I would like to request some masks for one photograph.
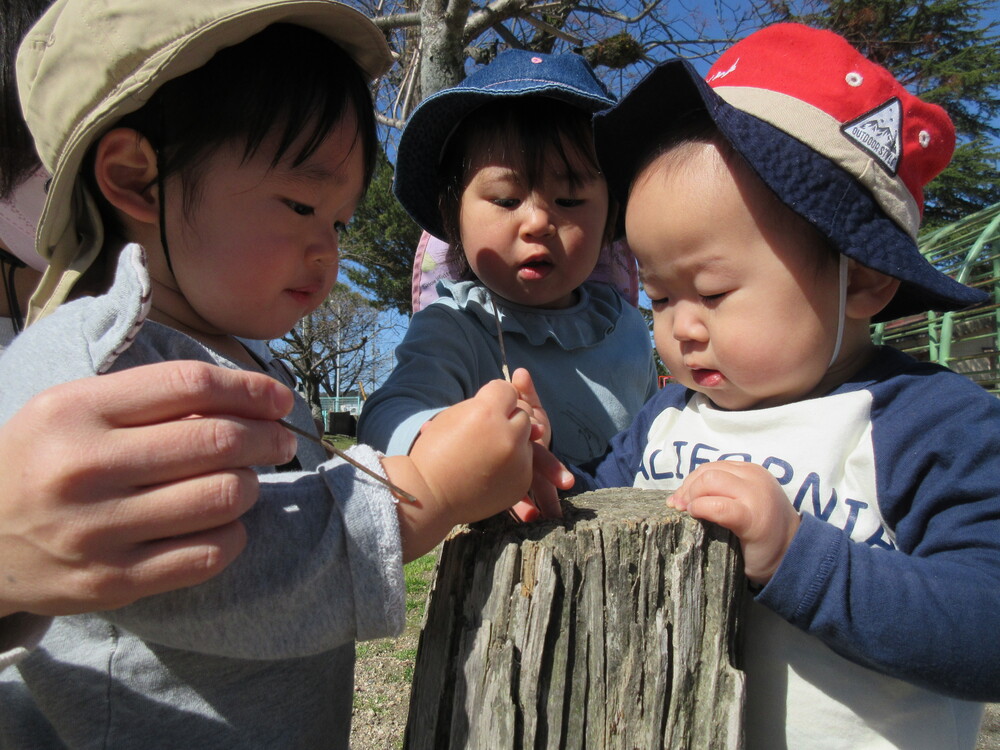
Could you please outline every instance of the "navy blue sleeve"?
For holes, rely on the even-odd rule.
[[[632,487],[642,464],[643,453],[648,443],[648,436],[651,426],[658,416],[670,408],[682,409],[691,394],[681,386],[669,385],[655,393],[639,412],[629,427],[612,438],[607,451],[601,456],[579,466],[569,468],[577,479],[571,493],[576,494],[580,492],[612,487]]]
[[[358,425],[358,441],[390,455],[406,454],[419,433],[420,427],[439,411],[475,395],[481,385],[498,375],[483,368],[482,344],[477,338],[470,336],[460,313],[441,305],[432,305],[415,314],[411,320],[406,335],[395,351],[397,363],[389,377],[366,401],[360,415]]]
[[[841,655],[875,670],[954,697],[980,701],[1000,701],[1000,498],[1000,401],[962,376],[923,365],[892,381],[891,391],[873,389],[872,438],[875,449],[879,510],[894,533],[895,549],[879,540],[853,541],[842,531],[807,514],[774,577],[757,599],[796,626],[816,636]]]

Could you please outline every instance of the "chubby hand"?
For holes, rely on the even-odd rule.
[[[743,552],[746,577],[755,584],[766,584],[776,571],[800,524],[800,518],[773,475],[760,465],[744,462],[722,461],[699,466],[667,501],[667,506],[688,511],[693,517],[710,521],[730,530],[739,538]]]
[[[519,401],[517,389],[505,381],[495,380],[483,386],[475,396],[440,412],[424,425],[408,456],[392,456],[382,459],[383,467],[392,482],[418,498],[419,504],[402,503],[398,504],[404,560],[412,559],[434,547],[455,525],[477,521],[507,509],[524,496],[532,483],[536,446],[532,441],[540,436],[540,429],[534,425]]]
[[[534,431],[528,415],[518,404],[517,392],[510,384],[497,380],[484,385],[475,396],[444,410],[424,426],[411,451],[410,456],[437,502],[447,509],[454,523],[471,523],[506,509],[524,494],[531,482],[533,450],[530,440]]]
[[[519,393],[518,405],[530,416],[533,428],[534,456],[531,496],[523,499],[514,506],[513,511],[523,521],[534,521],[540,516],[546,518],[562,518],[562,513],[557,491],[569,489],[574,483],[573,475],[548,451],[551,443],[551,425],[536,390],[529,372],[523,368],[519,368],[512,374],[512,383]]]

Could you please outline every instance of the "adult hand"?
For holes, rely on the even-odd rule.
[[[290,412],[294,398],[289,390],[266,375],[224,369],[198,362],[183,361],[156,364],[63,384],[33,397],[0,431],[0,584],[0,616],[22,611],[49,616],[120,607],[144,596],[197,584],[221,572],[244,549],[246,532],[238,519],[258,498],[258,482],[250,466],[284,464],[295,454],[295,437],[274,421]]]

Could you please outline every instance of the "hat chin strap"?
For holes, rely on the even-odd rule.
[[[163,174],[159,161],[159,155],[157,155],[157,181],[159,196],[159,204],[158,208],[159,218],[159,232],[161,244],[167,267],[169,272],[174,275],[167,239],[166,230],[165,196]]]
[[[839,257],[838,282],[838,326],[834,350],[830,361],[828,367],[832,367],[838,358],[842,345],[845,325],[846,305],[848,278],[848,258],[841,253]]]

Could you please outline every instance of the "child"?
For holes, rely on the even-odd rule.
[[[228,367],[281,373],[237,343],[234,334],[259,339],[275,337],[321,301],[337,277],[337,235],[361,198],[374,162],[374,118],[367,81],[389,67],[389,52],[381,32],[359,12],[327,0],[101,0],[61,0],[29,32],[18,59],[19,91],[39,154],[52,175],[36,243],[50,264],[32,306],[37,321],[0,358],[0,423],[36,392],[56,383],[155,361],[187,359]],[[436,420],[411,456],[383,459],[361,446],[352,455],[361,465],[416,497],[413,505],[341,460],[324,463],[320,447],[300,440],[294,462],[311,473],[235,472],[219,481],[215,492],[236,502],[243,485],[261,483],[260,501],[242,518],[248,545],[237,561],[210,582],[94,616],[58,617],[37,649],[0,675],[0,744],[13,747],[115,746],[168,747],[347,747],[355,641],[397,632],[404,620],[402,562],[433,547],[453,525],[497,513],[523,495],[532,478],[532,394],[495,381]],[[237,449],[222,430],[211,432],[202,452],[226,454]],[[150,503],[170,488],[168,477],[152,473],[146,479]],[[312,426],[308,408],[299,399],[288,419],[302,430]],[[120,535],[142,539],[148,524],[131,525],[122,520]],[[76,282],[94,295],[58,305]],[[191,525],[172,530],[182,540]]]
[[[414,112],[399,142],[395,194],[414,219],[431,235],[449,240],[450,277],[463,280],[438,284],[441,297],[412,317],[405,339],[396,349],[397,366],[384,385],[367,400],[358,424],[359,439],[391,454],[407,454],[425,424],[444,408],[470,396],[485,382],[502,375],[504,353],[511,366],[525,367],[540,378],[535,385],[551,422],[553,452],[571,464],[603,454],[609,438],[627,425],[656,387],[649,333],[640,314],[610,285],[588,282],[603,247],[612,236],[616,216],[594,156],[590,114],[614,103],[582,57],[508,50],[456,86],[429,97]],[[497,314],[503,330],[502,343],[498,337]]]
[[[955,282],[926,263],[915,244],[923,186],[948,163],[955,134],[944,110],[921,101],[835,34],[789,23],[763,29],[730,48],[702,81],[685,61],[664,62],[595,125],[599,157],[613,191],[626,201],[626,234],[653,306],[654,340],[677,385],[664,388],[576,486],[633,486],[674,490],[670,505],[731,529],[741,542],[746,574],[756,593],[745,631],[748,748],[973,748],[984,701],[1000,699],[1000,644],[995,636],[1000,604],[1000,402],[962,376],[871,343],[870,322],[933,310],[955,310],[982,301],[985,295]]]

